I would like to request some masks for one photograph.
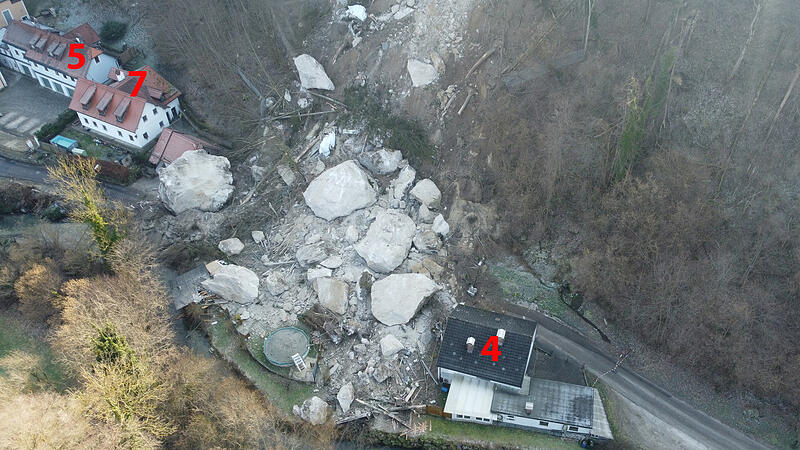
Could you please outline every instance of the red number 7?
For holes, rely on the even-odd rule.
[[[79,61],[76,63],[67,64],[67,68],[72,69],[80,69],[86,63],[85,56],[81,53],[76,52],[75,50],[83,49],[86,45],[82,43],[74,43],[69,45],[68,57],[72,57],[77,59]]]
[[[129,71],[129,76],[138,77],[138,79],[130,96],[137,96],[138,93],[145,80],[147,73],[146,71]]]
[[[485,345],[481,351],[481,356],[491,356],[493,361],[497,361],[501,353],[499,349],[498,340],[498,336],[495,335],[490,337]]]

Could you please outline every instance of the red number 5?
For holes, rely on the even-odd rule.
[[[85,56],[81,53],[76,52],[75,50],[82,49],[86,46],[82,43],[74,43],[69,45],[68,57],[72,57],[77,59],[79,61],[76,63],[66,65],[70,69],[80,69],[86,63]]]
[[[129,71],[129,76],[137,77],[138,79],[132,91],[131,96],[137,96],[138,93],[145,80],[147,73],[146,71]]]
[[[481,351],[481,356],[491,356],[493,361],[497,361],[501,353],[499,349],[498,340],[498,336],[491,336]]]

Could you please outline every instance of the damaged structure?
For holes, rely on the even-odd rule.
[[[531,358],[534,348],[537,324],[532,321],[504,315],[459,304],[448,318],[437,361],[438,378],[449,388],[444,415],[455,421],[518,427],[567,437],[609,440],[613,438],[598,390],[591,387],[531,377],[532,371]],[[494,351],[500,350],[496,360],[481,349],[491,338],[495,343]]]

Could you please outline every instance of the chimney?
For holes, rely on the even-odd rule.
[[[118,81],[122,81],[125,77],[124,71],[120,69],[115,69],[116,75],[115,74],[117,82]]]
[[[497,330],[498,346],[502,346],[503,344],[506,332],[503,328]]]
[[[473,337],[469,337],[466,341],[467,353],[473,353],[475,342],[475,338]]]
[[[532,402],[526,402],[525,405],[524,410],[527,416],[532,414],[533,404]]]

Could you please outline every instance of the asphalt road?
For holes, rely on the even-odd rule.
[[[728,426],[677,398],[640,376],[623,367],[603,377],[603,382],[610,388],[650,413],[711,449],[766,449],[771,448],[754,440],[743,433]],[[562,335],[540,326],[537,332],[536,341],[538,347],[570,358],[578,364],[585,364],[587,370],[597,373],[604,373],[616,363],[615,359],[600,351],[581,345]]]
[[[31,182],[39,184],[49,184],[47,171],[44,167],[25,163],[13,160],[0,156],[0,178],[6,178]],[[128,205],[141,201],[146,200],[146,197],[140,192],[130,188],[107,183],[103,183],[103,187],[109,198],[120,201]]]

